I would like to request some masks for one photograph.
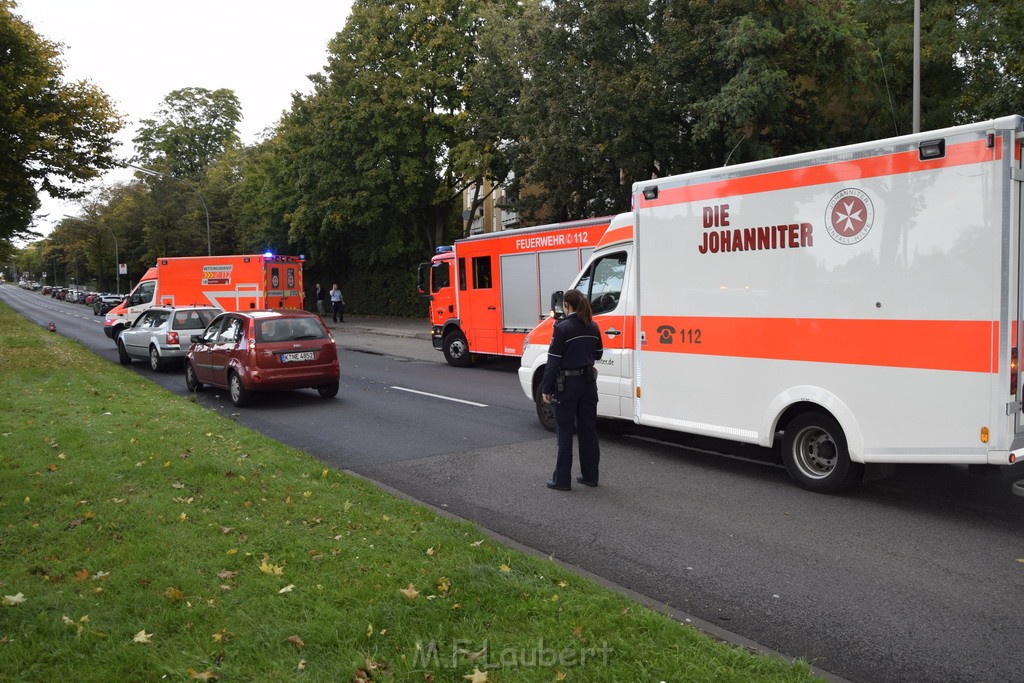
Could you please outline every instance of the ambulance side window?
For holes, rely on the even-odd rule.
[[[155,293],[156,281],[148,281],[140,284],[132,294],[129,300],[129,305],[133,306],[152,302]]]
[[[458,258],[458,265],[459,287],[460,291],[465,291],[467,288],[467,284],[466,269],[465,258]]]
[[[490,256],[484,256],[482,257],[473,257],[472,261],[473,275],[473,285],[474,289],[488,289],[492,287],[491,272],[491,260]]]
[[[441,262],[434,265],[431,270],[431,292],[435,293],[450,285],[450,266],[449,262]]]
[[[593,263],[588,271],[579,281],[577,288],[589,298],[594,315],[609,312],[616,308],[621,295],[627,257],[625,251],[605,256]]]

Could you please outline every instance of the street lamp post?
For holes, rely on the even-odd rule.
[[[148,175],[156,176],[177,181],[182,183],[191,189],[199,197],[204,209],[208,242],[208,255],[212,255],[212,245],[208,207],[202,195],[196,187],[189,182],[181,178],[155,170],[131,164],[126,164],[126,166]]]
[[[119,251],[118,241],[116,235],[111,228],[104,223],[91,219],[66,215],[64,216],[68,219],[91,223],[98,225],[108,230],[113,237],[115,249],[115,273],[117,293],[120,296],[120,283],[119,278],[120,274]]]

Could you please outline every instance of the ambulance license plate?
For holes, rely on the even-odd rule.
[[[305,361],[309,361],[314,359],[314,352],[308,351],[309,352],[286,353],[282,355],[281,359],[283,363]]]

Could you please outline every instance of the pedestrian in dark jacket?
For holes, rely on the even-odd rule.
[[[318,315],[322,317],[325,315],[325,294],[320,284],[316,284],[315,298]]]
[[[598,395],[595,362],[601,358],[603,349],[599,328],[593,321],[590,303],[579,290],[570,290],[564,294],[565,318],[555,324],[541,387],[543,401],[553,404],[558,449],[555,470],[548,487],[559,490],[570,490],[573,455],[573,431],[578,435],[581,476],[577,477],[577,482],[590,486],[598,486],[600,452],[596,429]]]

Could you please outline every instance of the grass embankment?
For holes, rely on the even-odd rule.
[[[445,519],[225,419],[28,322],[0,306],[0,679],[24,681],[230,680],[401,681],[600,681],[809,680],[809,669],[726,646],[552,564],[497,544],[473,525]]]

